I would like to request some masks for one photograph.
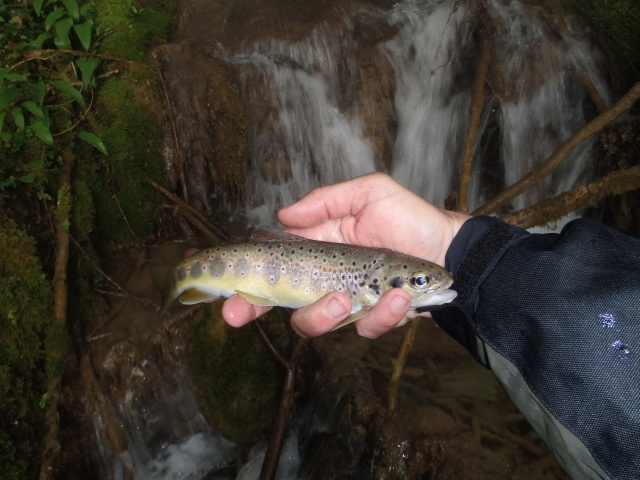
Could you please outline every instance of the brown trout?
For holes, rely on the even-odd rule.
[[[353,309],[349,317],[339,324],[336,328],[346,325],[365,315],[384,293],[393,288],[402,288],[411,294],[411,309],[448,303],[458,294],[449,288],[453,282],[452,276],[443,268],[429,261],[389,250],[368,248],[344,244],[315,241],[282,232],[264,232],[247,243],[218,246],[198,251],[177,265],[171,275],[171,286],[163,311],[176,299],[187,305],[208,301],[237,294],[254,305],[300,308],[311,304],[330,292],[336,291],[345,293],[351,300]]]

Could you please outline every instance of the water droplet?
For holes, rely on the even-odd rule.
[[[611,344],[612,349],[618,353],[618,357],[622,360],[627,360],[631,355],[631,351],[629,345],[624,343],[620,340],[617,340]]]
[[[617,322],[616,321],[613,315],[609,313],[603,313],[598,315],[598,317],[601,322],[602,329],[603,328],[613,328],[615,327]]]

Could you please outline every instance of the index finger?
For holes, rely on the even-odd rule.
[[[382,184],[391,180],[388,176],[378,173],[372,173],[340,183],[319,188],[309,193],[292,205],[281,209],[278,213],[278,219],[286,227],[299,229],[313,227],[329,221],[349,216],[355,216],[367,203],[370,196],[374,193],[381,194]]]

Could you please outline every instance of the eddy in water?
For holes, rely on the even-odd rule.
[[[179,264],[171,275],[172,286],[163,307],[163,312],[176,299],[187,305],[208,301],[237,294],[253,304],[263,306],[280,306],[298,309],[311,304],[330,292],[339,291],[349,296],[353,306],[351,315],[335,328],[339,328],[364,316],[385,292],[393,288],[402,288],[411,294],[411,310],[451,302],[458,294],[449,288],[453,282],[452,276],[442,267],[426,260],[392,251],[310,240],[281,232],[270,232],[254,242],[221,246],[198,251]]]

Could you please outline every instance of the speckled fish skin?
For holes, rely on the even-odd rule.
[[[451,302],[457,293],[449,289],[453,281],[452,276],[443,268],[429,261],[388,250],[368,248],[344,244],[314,241],[281,232],[269,235],[269,241],[252,242],[214,247],[198,251],[177,265],[172,275],[173,288],[164,307],[178,298],[182,304],[192,304],[237,294],[257,305],[279,306],[297,308],[309,305],[330,292],[339,291],[350,297],[353,307],[350,318],[344,324],[354,321],[363,307],[372,307],[385,292],[395,287],[403,288],[412,295],[411,309]]]

